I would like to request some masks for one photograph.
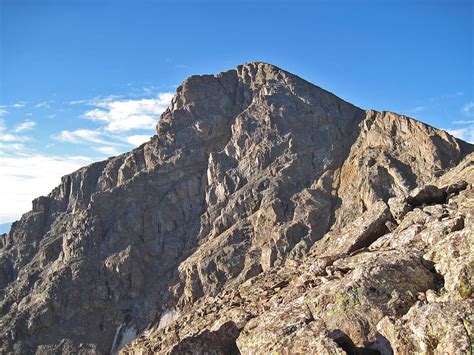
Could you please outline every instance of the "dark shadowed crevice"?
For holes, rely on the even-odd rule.
[[[348,355],[393,355],[393,351],[390,344],[386,338],[379,333],[377,333],[377,337],[374,342],[365,344],[361,347],[356,346],[350,337],[340,329],[337,329],[332,331],[328,334],[330,338],[334,340]]]
[[[443,275],[439,273],[438,272],[435,267],[435,265],[432,261],[422,258],[421,260],[424,266],[428,271],[434,275],[435,291],[439,291],[444,287],[445,283],[445,281]]]
[[[240,355],[240,352],[237,346],[236,341],[240,333],[241,329],[238,328],[234,322],[229,321],[225,323],[218,329],[214,331],[206,330],[196,335],[188,337],[183,339],[171,350],[171,354],[205,354],[203,353],[212,354],[221,354]]]
[[[376,350],[382,355],[391,355],[395,354],[390,343],[387,338],[386,338],[381,334],[378,331],[376,334],[376,339],[375,341],[367,345],[364,347]]]

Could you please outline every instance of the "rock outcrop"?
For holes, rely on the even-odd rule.
[[[265,63],[248,63],[218,75],[193,76],[184,81],[158,123],[155,137],[131,152],[85,167],[63,178],[61,185],[46,196],[33,201],[33,210],[25,214],[1,240],[0,279],[1,296],[0,349],[6,353],[141,353],[255,353],[266,352],[359,353],[371,351],[385,353],[470,351],[472,344],[472,296],[473,258],[472,246],[473,180],[473,146],[415,120],[389,112],[364,111],[290,73]]]

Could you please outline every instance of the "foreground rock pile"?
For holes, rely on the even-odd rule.
[[[183,83],[157,125],[157,136],[133,151],[81,169],[70,175],[48,196],[33,200],[33,208],[1,238],[0,263],[0,350],[6,353],[223,353],[401,353],[425,352],[469,353],[473,347],[474,305],[472,292],[474,260],[472,224],[474,208],[474,147],[413,119],[387,112],[364,111],[286,71],[265,63],[249,63],[219,75],[193,76]]]
[[[430,186],[414,191],[408,198],[399,200],[397,206],[403,205],[406,212],[396,223],[387,204],[381,201],[340,231],[328,234],[300,261],[292,261],[259,275],[236,287],[226,289],[216,297],[204,297],[193,305],[193,309],[174,315],[174,323],[157,325],[125,349],[124,353],[185,353],[195,351],[202,353],[210,349],[224,353],[233,351],[244,353],[292,352],[325,354],[340,353],[419,353],[423,352],[456,353],[471,353],[473,344],[472,333],[474,326],[472,290],[474,270],[473,242],[474,189],[464,181],[441,188]],[[392,231],[382,232],[373,226],[385,225]],[[436,203],[429,202],[443,194],[444,198]],[[415,207],[407,201],[417,201]]]

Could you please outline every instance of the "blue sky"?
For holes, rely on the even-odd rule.
[[[84,164],[129,150],[153,135],[155,123],[179,83],[189,75],[225,71],[243,62],[259,60],[272,63],[298,75],[361,107],[399,112],[452,132],[465,140],[474,141],[473,56],[473,1],[446,1],[278,1],[144,1],[102,0],[90,1],[0,0],[0,201],[0,223],[13,221],[30,208],[31,198],[49,192],[59,181],[59,177]]]

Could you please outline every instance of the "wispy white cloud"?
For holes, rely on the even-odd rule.
[[[78,156],[56,156],[20,154],[14,155],[0,155],[0,195],[2,199],[0,206],[0,223],[4,223],[11,222],[19,218],[21,214],[31,210],[31,201],[38,196],[47,194],[56,186],[60,183],[60,177],[75,170],[84,165],[93,162],[89,158]]]
[[[50,108],[51,105],[50,104],[55,102],[53,101],[44,101],[39,103],[34,106],[36,108]]]
[[[0,142],[0,155],[3,155],[8,156],[12,154],[21,153],[25,151],[25,147],[24,144],[18,143],[12,143],[8,142],[6,143]]]
[[[96,106],[104,102],[109,102],[120,99],[124,97],[123,95],[109,95],[105,96],[97,96],[92,98],[75,100],[64,102],[70,105],[81,105]]]
[[[465,115],[470,116],[474,116],[474,101],[473,103],[472,101],[467,103],[462,107],[462,111]]]
[[[474,120],[460,120],[456,121],[451,122],[454,124],[474,124]]]
[[[30,137],[21,135],[17,135],[9,133],[1,133],[0,131],[0,142],[24,142],[29,141],[32,139]]]
[[[86,104],[88,103],[88,100],[86,99],[83,99],[79,100],[73,100],[65,102],[63,102],[71,105],[75,105]]]
[[[470,119],[465,120],[459,120],[451,122],[457,125],[461,125],[465,126],[461,128],[452,128],[445,130],[449,133],[458,138],[468,142],[474,144],[474,120]],[[474,117],[474,102],[472,101],[467,103],[463,106],[461,110],[464,115],[468,117]]]
[[[124,137],[124,140],[130,144],[134,146],[138,146],[146,142],[150,139],[150,135],[130,135],[132,136],[128,136]]]
[[[4,108],[0,108],[0,117],[3,117],[5,116],[10,112]]]
[[[138,90],[139,93],[141,89],[141,91],[142,93],[149,96],[152,95],[156,94],[155,93],[160,91],[159,87],[152,85],[148,85],[150,86],[145,86]]]
[[[18,102],[12,105],[12,107],[17,108],[21,108],[25,106],[27,104],[24,102],[20,102],[22,101]]]
[[[125,100],[123,101],[108,101],[98,102],[93,110],[87,111],[84,115],[84,117],[93,121],[101,123],[105,125],[105,130],[112,132],[123,132],[135,129],[152,129],[160,115],[168,106],[173,95],[172,93],[161,93],[154,99]]]
[[[110,146],[102,146],[98,147],[93,147],[93,149],[107,156],[115,156],[120,154],[121,152],[116,148],[118,147]]]
[[[423,106],[417,106],[413,108],[408,110],[407,112],[411,112],[413,113],[420,112],[425,110],[425,107]]]
[[[14,131],[17,132],[27,131],[32,129],[37,125],[35,121],[30,120],[26,120],[21,123],[15,126]]]
[[[447,129],[446,131],[457,138],[461,139],[467,142],[472,143],[474,144],[474,124],[470,126],[457,129]]]
[[[120,143],[113,142],[105,137],[103,133],[97,130],[80,129],[72,131],[64,130],[52,137],[55,139],[63,142],[79,144],[84,144],[91,143],[107,145],[123,145]]]
[[[64,102],[69,104],[72,105],[87,104],[89,100],[87,99],[84,99],[80,100],[73,100],[68,102]]]
[[[409,115],[412,114],[419,114],[423,112],[431,111],[441,106],[445,106],[447,103],[455,101],[461,100],[464,95],[464,92],[453,92],[455,93],[450,93],[443,95],[428,97],[421,99],[417,100],[416,105],[408,108],[402,108],[397,111],[401,112]]]
[[[13,143],[13,142],[17,143],[29,141],[31,140],[31,138],[27,136],[21,135],[17,135],[13,133],[10,132],[7,128],[3,120],[1,118],[0,121],[0,142],[9,143]]]

